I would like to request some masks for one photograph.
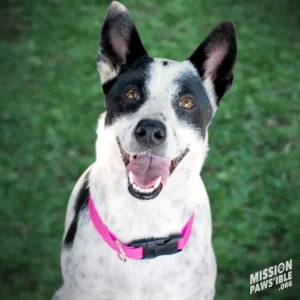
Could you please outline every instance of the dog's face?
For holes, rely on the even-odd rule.
[[[124,177],[128,182],[128,190],[131,195],[140,199],[154,199],[167,185],[168,178],[177,172],[178,165],[182,166],[186,163],[193,163],[193,156],[203,153],[207,146],[207,130],[222,97],[231,85],[233,78],[232,70],[236,57],[236,37],[234,25],[230,22],[223,22],[206,38],[188,59],[182,62],[177,62],[165,59],[154,59],[148,55],[141,41],[134,23],[127,9],[121,3],[113,2],[110,7],[103,24],[97,63],[104,91],[106,108],[105,120],[100,124],[114,143],[110,146],[111,154],[116,152],[111,148],[118,148],[119,156],[111,159],[120,161],[120,156],[124,164]]]

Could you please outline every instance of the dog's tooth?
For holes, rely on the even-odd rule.
[[[154,187],[152,187],[148,189],[148,192],[151,193],[154,191]]]
[[[153,187],[154,187],[154,189],[158,188],[159,185],[161,181],[161,176],[160,176],[155,183]]]
[[[129,171],[129,180],[131,184],[134,184],[133,175],[132,171]]]
[[[131,155],[129,155],[129,161],[131,162],[133,160],[133,156]]]

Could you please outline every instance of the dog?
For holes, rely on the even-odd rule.
[[[127,8],[118,2],[112,2],[103,23],[100,40],[100,47],[97,57],[97,64],[105,97],[105,112],[100,115],[97,127],[96,160],[82,175],[73,189],[67,209],[61,253],[61,266],[64,283],[53,296],[52,300],[155,300],[170,299],[174,300],[213,299],[215,294],[215,285],[217,266],[212,244],[212,224],[209,200],[205,187],[199,175],[208,151],[208,128],[223,96],[233,83],[233,68],[236,60],[237,48],[235,25],[230,21],[224,21],[215,28],[186,60],[179,62],[167,59],[152,58],[146,52],[135,25]]]

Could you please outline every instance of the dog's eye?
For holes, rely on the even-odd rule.
[[[130,100],[137,100],[139,97],[139,93],[137,89],[130,89],[126,91],[125,94],[126,98]]]
[[[183,100],[182,98],[179,104],[180,106],[186,109],[190,109],[195,106],[195,105],[192,99],[188,97],[184,97]]]

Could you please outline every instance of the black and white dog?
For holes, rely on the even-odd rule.
[[[64,284],[54,295],[54,300],[112,300],[213,299],[215,291],[216,263],[211,241],[212,227],[209,200],[203,183],[199,175],[208,150],[208,128],[224,94],[232,84],[233,78],[232,72],[237,53],[235,25],[229,21],[220,23],[184,62],[153,58],[148,55],[142,43],[134,23],[127,9],[120,3],[112,2],[103,24],[97,63],[105,96],[106,111],[100,116],[97,129],[96,160],[84,173],[78,181],[72,193],[67,210],[61,257],[61,264]]]

